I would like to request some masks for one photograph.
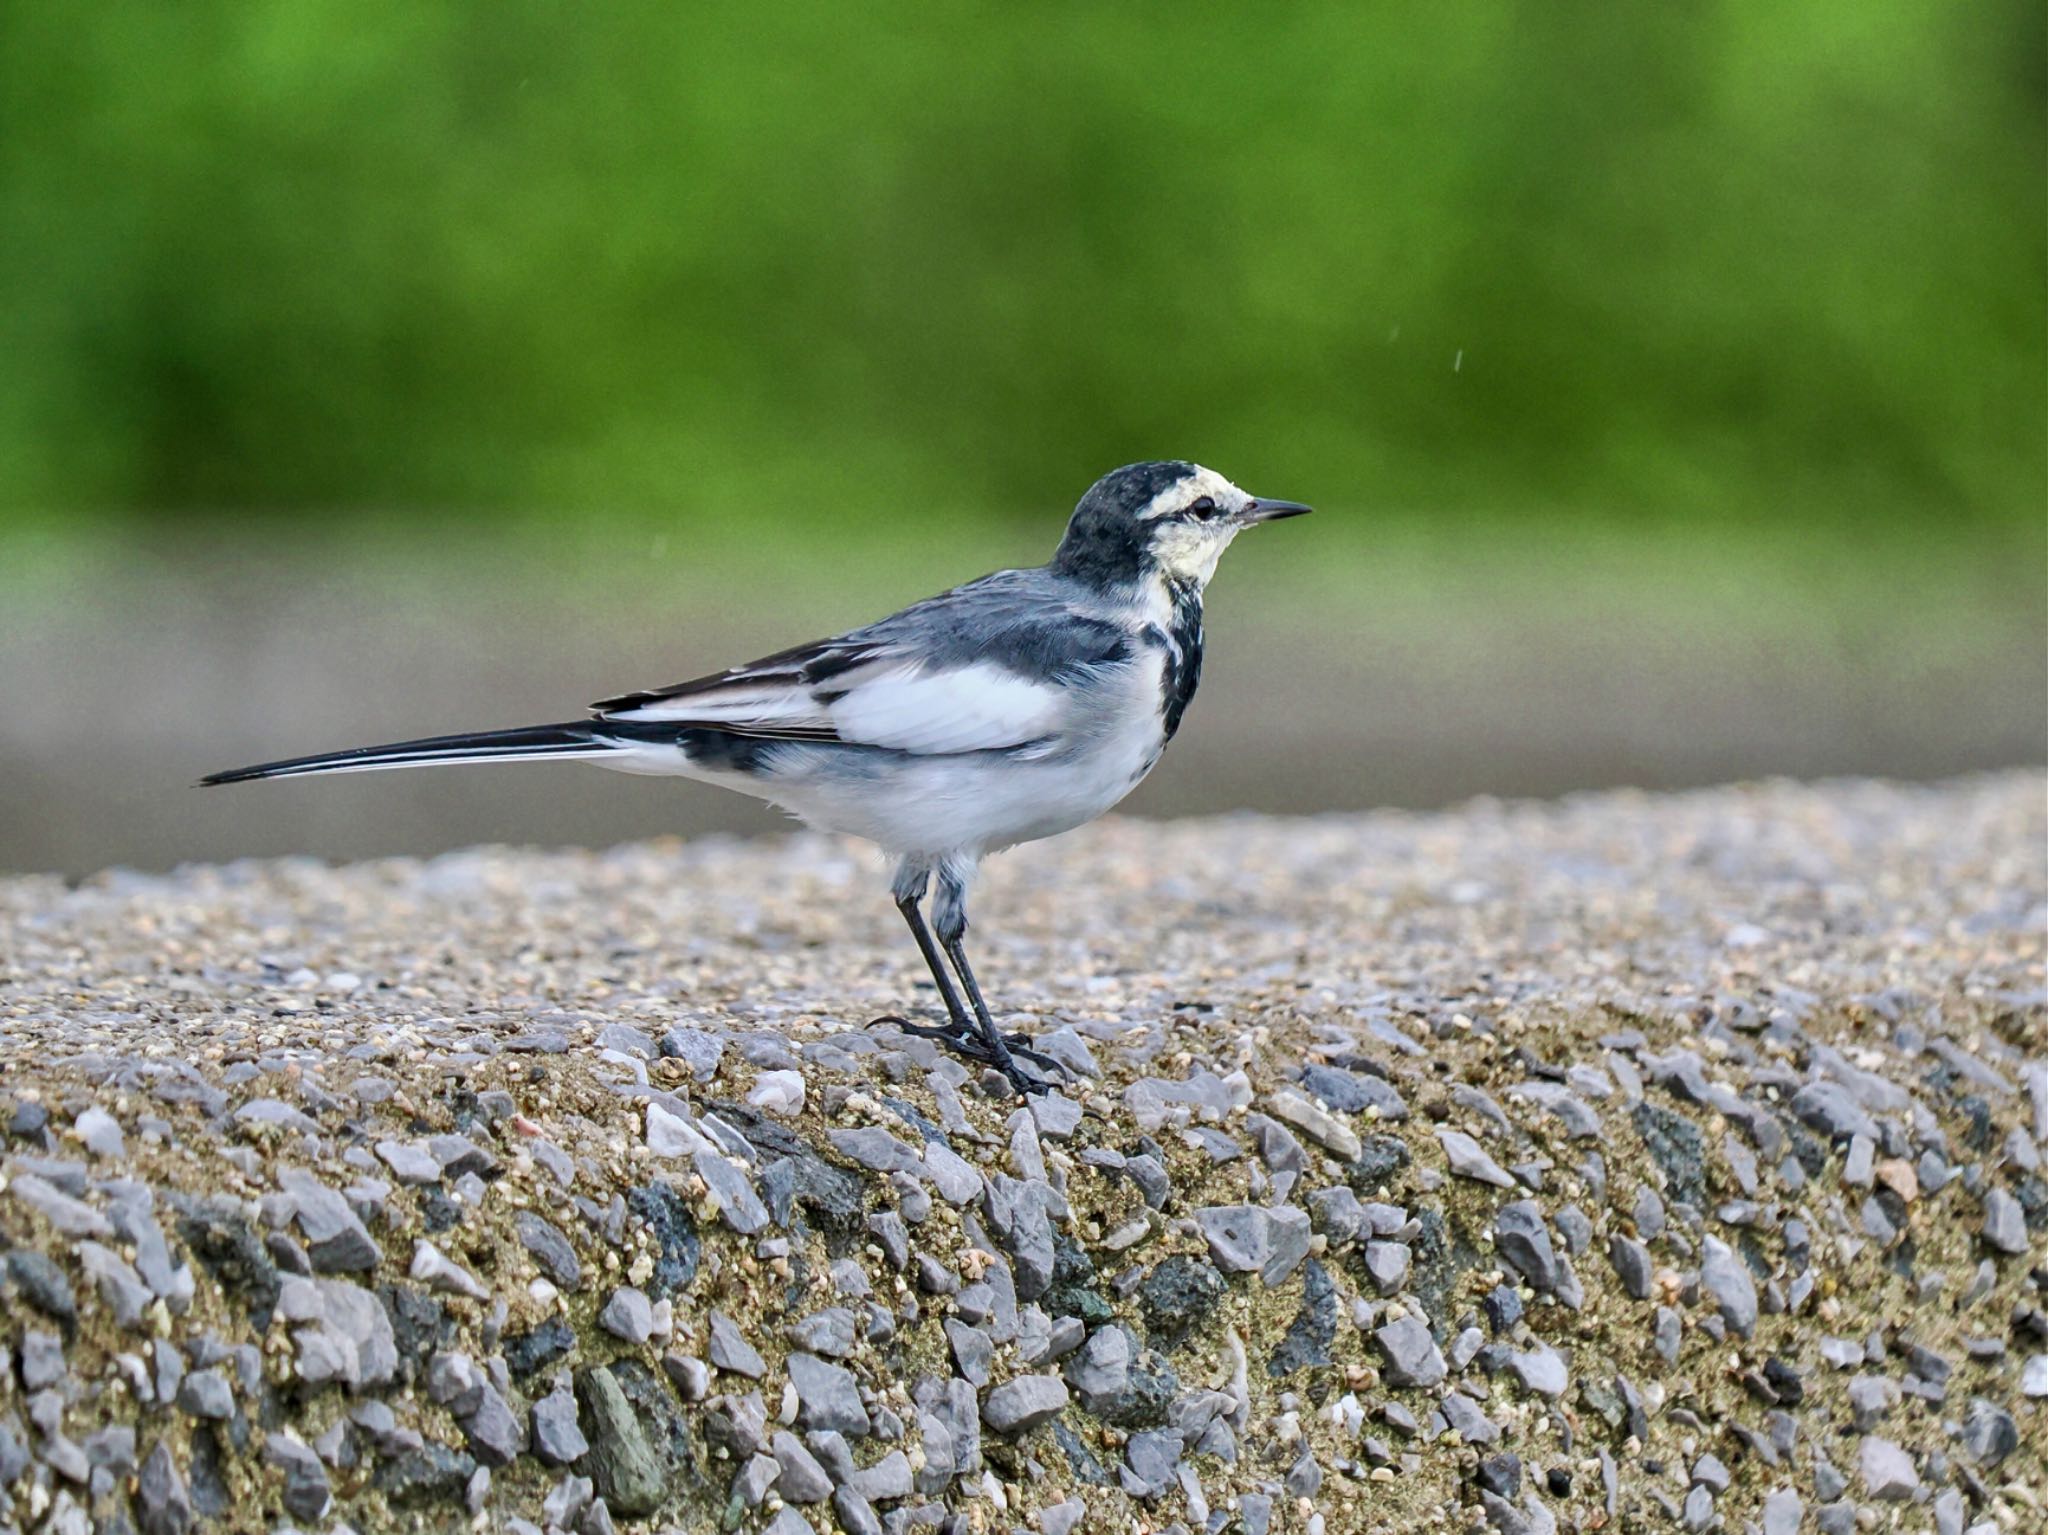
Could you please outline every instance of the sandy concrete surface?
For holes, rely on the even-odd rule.
[[[508,1529],[1222,1531],[2039,1530],[2047,1518],[2048,782],[2031,770],[1920,787],[1844,781],[1300,819],[1115,820],[992,863],[969,936],[991,997],[1073,1075],[1031,1105],[873,1017],[933,1003],[872,856],[826,838],[640,843],[597,854],[480,850],[335,868],[292,860],[0,885],[0,1530]]]

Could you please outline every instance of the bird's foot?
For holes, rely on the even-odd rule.
[[[869,1021],[869,1028],[886,1023],[914,1036],[936,1040],[964,1059],[1001,1071],[1019,1094],[1049,1093],[1058,1083],[1025,1074],[1016,1063],[1020,1059],[1042,1069],[1058,1072],[1063,1078],[1071,1076],[1066,1067],[1054,1058],[1031,1047],[1028,1036],[1020,1032],[998,1035],[1002,1049],[994,1048],[977,1030],[956,1026],[920,1025],[898,1015],[885,1015]]]

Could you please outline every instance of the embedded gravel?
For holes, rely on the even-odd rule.
[[[1468,806],[1451,813],[1107,824],[994,861],[976,903],[978,968],[1000,1004],[1074,1078],[1031,1103],[876,1018],[933,1002],[871,857],[829,838],[642,844],[594,854],[482,850],[334,869],[299,860],[0,885],[0,1530],[396,1529],[1112,1532],[1683,1531],[2034,1530],[2048,1514],[2048,781],[2027,771],[1917,788],[1855,782]]]

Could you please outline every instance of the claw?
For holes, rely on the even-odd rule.
[[[1030,1036],[1020,1032],[998,1035],[1013,1059],[1003,1061],[977,1033],[953,1027],[918,1024],[900,1015],[892,1014],[872,1018],[866,1026],[870,1028],[886,1024],[912,1036],[936,1040],[958,1055],[977,1064],[1002,1071],[1015,1091],[1024,1096],[1052,1091],[1059,1084],[1025,1074],[1015,1063],[1018,1058],[1040,1069],[1059,1073],[1060,1077],[1071,1082],[1073,1075],[1060,1061],[1029,1046]]]
[[[973,1037],[965,1034],[956,1026],[930,1026],[916,1023],[900,1015],[883,1015],[869,1021],[866,1027],[871,1028],[885,1024],[919,1037],[941,1040],[957,1047],[959,1041]]]

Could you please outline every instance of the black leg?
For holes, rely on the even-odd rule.
[[[950,866],[940,865],[934,911],[939,943],[952,963],[972,1008],[979,1039],[989,1062],[1001,1070],[1020,1094],[1048,1091],[1050,1084],[1025,1074],[1016,1064],[1016,1055],[1040,1067],[1063,1071],[1055,1060],[1029,1048],[1023,1035],[1004,1035],[995,1024],[963,947],[966,924],[964,878]]]
[[[915,895],[898,895],[896,902],[933,977],[953,1025],[953,1031],[965,1036],[972,1031],[973,1025],[931,934]]]

